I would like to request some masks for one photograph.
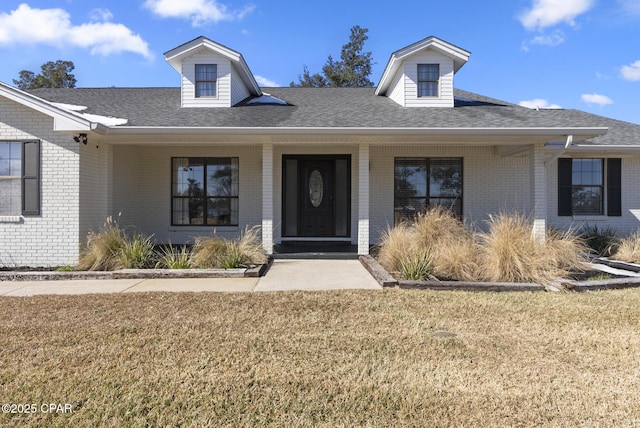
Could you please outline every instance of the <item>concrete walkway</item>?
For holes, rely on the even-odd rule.
[[[258,278],[193,278],[171,279],[114,279],[47,281],[0,281],[0,296],[28,296],[50,294],[67,294],[122,293],[160,291],[171,292],[198,292],[202,291],[221,292],[279,291],[296,290],[378,289],[383,289],[358,260],[298,260],[276,259],[265,276]]]

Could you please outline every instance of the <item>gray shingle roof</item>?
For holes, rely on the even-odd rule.
[[[609,131],[605,136],[595,139],[591,142],[600,145],[640,145],[640,125],[615,120],[577,110],[534,110],[461,90],[455,90],[455,108],[403,108],[388,98],[374,95],[375,88],[263,88],[264,92],[286,101],[290,105],[255,105],[244,102],[232,108],[180,108],[180,88],[76,88],[71,89],[41,89],[30,91],[35,95],[52,102],[80,105],[89,107],[82,112],[128,119],[127,126],[173,127],[279,127],[428,128],[527,128],[608,127]]]

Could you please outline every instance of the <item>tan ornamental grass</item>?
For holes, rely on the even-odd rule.
[[[622,261],[632,263],[640,263],[640,231],[637,231],[632,234],[626,237],[622,238],[618,240],[613,258]]]
[[[413,222],[407,222],[388,229],[383,236],[378,261],[393,274],[402,278],[403,267],[416,260],[419,254],[427,254],[432,266],[432,275],[441,280],[548,283],[563,277],[572,272],[583,270],[583,260],[588,248],[574,232],[549,231],[544,243],[532,234],[532,226],[525,216],[518,214],[501,214],[490,216],[487,232],[475,232],[448,210],[441,207],[437,207],[417,216]]]
[[[267,257],[261,245],[259,237],[259,228],[255,227],[250,228],[248,226],[239,238],[232,240],[223,239],[215,236],[211,237],[196,237],[192,252],[192,264],[197,267],[202,268],[222,268],[227,269],[232,268],[247,267],[262,264],[267,261]]]

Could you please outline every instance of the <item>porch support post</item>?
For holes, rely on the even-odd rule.
[[[262,243],[264,251],[268,254],[273,254],[273,226],[274,208],[273,203],[274,199],[273,194],[273,144],[264,144],[262,151]]]
[[[529,167],[530,173],[530,197],[531,211],[533,223],[533,227],[532,234],[544,243],[546,235],[547,217],[547,198],[546,171],[544,159],[544,146],[540,145],[535,145],[530,148],[530,163]]]
[[[369,255],[369,231],[370,227],[369,216],[369,174],[370,156],[368,144],[359,144],[358,169],[358,255]]]

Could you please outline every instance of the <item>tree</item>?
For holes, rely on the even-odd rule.
[[[77,81],[75,77],[72,73],[75,67],[72,61],[67,61],[57,60],[56,62],[50,61],[41,66],[41,73],[36,75],[33,71],[25,70],[20,71],[18,80],[13,80],[14,84],[21,90],[27,90],[41,88],[74,88]]]
[[[373,82],[368,78],[371,73],[372,57],[372,52],[363,52],[364,43],[368,38],[367,33],[368,29],[357,26],[351,27],[350,41],[346,44],[342,46],[341,56],[340,61],[335,61],[330,54],[322,70],[322,75],[318,73],[311,74],[306,66],[304,66],[304,72],[299,78],[299,83],[292,82],[289,86],[308,87],[369,87],[373,86]]]

